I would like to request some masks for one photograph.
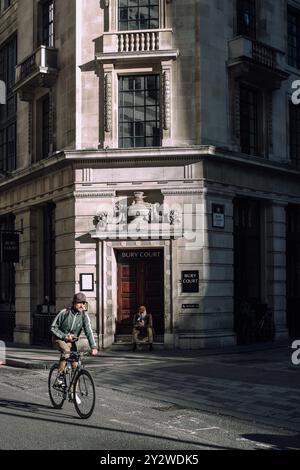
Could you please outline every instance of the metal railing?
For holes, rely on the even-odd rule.
[[[262,43],[253,40],[252,43],[252,59],[260,64],[273,69],[276,67],[277,57],[277,51],[272,48]]]
[[[15,312],[7,311],[1,311],[0,314],[0,339],[3,340],[10,342],[13,342],[14,331],[15,325]]]
[[[17,65],[16,70],[16,83],[25,79],[35,72],[40,70],[44,73],[57,70],[57,49],[51,48],[43,45],[38,48],[29,56],[25,58],[22,62]]]
[[[33,344],[35,345],[50,346],[52,343],[52,334],[50,329],[53,321],[56,315],[57,314],[43,313],[33,313]]]

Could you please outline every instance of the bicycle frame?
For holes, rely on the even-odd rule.
[[[71,352],[69,357],[66,360],[65,377],[67,388],[64,393],[64,398],[65,398],[72,393],[72,388],[75,382],[75,380],[79,373],[84,367],[81,361],[81,354],[77,352]],[[72,369],[72,363],[77,361],[77,365],[76,369]],[[67,385],[67,380],[68,374],[71,374],[71,380],[69,381],[69,385]]]

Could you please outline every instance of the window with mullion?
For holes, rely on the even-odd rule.
[[[7,93],[6,100],[6,104],[0,106],[0,172],[4,173],[15,170],[16,166],[16,120],[17,102],[15,93],[13,92],[13,88],[15,81],[15,67],[17,63],[17,44],[16,37],[13,37],[0,48],[0,80],[5,81]]]
[[[119,0],[118,7],[118,25],[119,31],[138,30],[155,29],[159,28],[159,0]]]
[[[259,90],[240,84],[240,141],[241,151],[250,155],[261,155],[261,140],[260,136],[261,132],[261,120],[260,115],[262,111],[262,98],[261,93]]]
[[[254,39],[256,38],[256,0],[237,0],[237,35],[245,35],[250,37]]]
[[[136,76],[125,76],[119,77],[119,148],[138,147],[151,147],[160,145],[160,86],[159,75],[140,75]]]
[[[288,8],[287,24],[288,30],[288,64],[296,68],[300,68],[300,12],[294,9]]]
[[[48,47],[54,47],[54,2],[53,0],[49,0],[41,4],[42,10],[41,14],[42,16],[42,44]]]

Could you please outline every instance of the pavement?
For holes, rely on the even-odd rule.
[[[194,350],[155,350],[151,352],[143,348],[136,352],[110,349],[99,352],[99,356],[85,358],[86,367],[94,372],[97,386],[158,400],[165,403],[166,410],[173,406],[180,408],[189,408],[259,423],[296,432],[296,440],[300,443],[300,365],[293,365],[291,358],[293,351],[290,340],[271,343],[264,343],[220,349]],[[28,347],[13,345],[8,345],[6,349],[6,366],[33,369],[48,369],[58,359],[58,352],[51,348]]]

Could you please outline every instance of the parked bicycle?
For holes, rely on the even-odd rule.
[[[95,406],[95,386],[91,375],[84,367],[81,361],[81,357],[88,354],[75,351],[71,351],[69,358],[66,361],[66,366],[64,376],[64,383],[58,386],[56,382],[58,371],[58,364],[53,364],[50,370],[48,380],[48,389],[51,402],[54,408],[61,409],[65,401],[68,397],[69,402],[73,402],[77,413],[83,419],[89,418],[92,414]],[[78,362],[77,368],[73,369],[71,363]]]

